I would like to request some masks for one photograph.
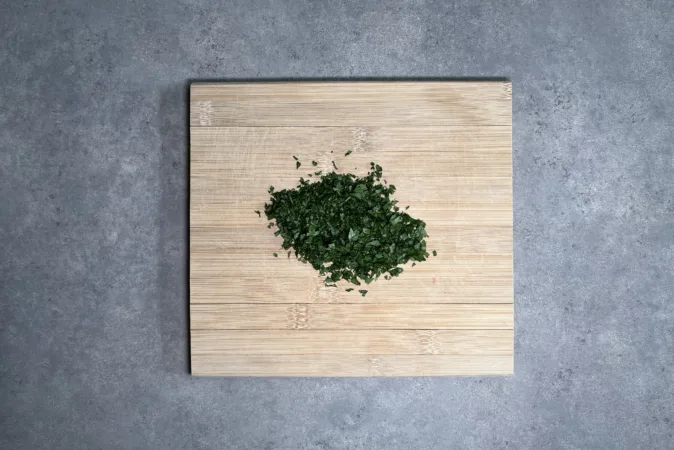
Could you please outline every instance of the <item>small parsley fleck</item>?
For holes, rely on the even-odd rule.
[[[352,152],[352,150],[348,150],[345,154],[345,156],[349,156]]]
[[[437,251],[435,250],[433,250],[432,254],[434,255],[432,256],[437,256]]]
[[[296,169],[299,169],[301,165],[301,162],[297,161],[296,164]]]
[[[298,161],[298,158],[295,156],[293,156],[294,160],[297,161]]]
[[[332,164],[335,170],[339,170],[338,169],[334,161],[332,161]]]
[[[278,254],[277,253],[273,253],[274,258],[275,257],[278,257]]]
[[[366,290],[359,290],[358,293],[359,291],[364,298],[365,296],[366,295],[368,291]]]
[[[354,290],[354,288],[349,288],[345,289],[346,292],[350,292]]]
[[[318,164],[318,162],[316,161],[312,161],[312,165],[315,166],[319,165]]]
[[[261,212],[258,210],[253,211],[259,216],[257,217],[261,217]]]

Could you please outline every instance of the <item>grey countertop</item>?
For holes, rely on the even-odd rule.
[[[10,449],[394,449],[674,448],[674,121],[674,15],[670,1],[561,2],[323,1],[214,2],[182,1],[5,1],[0,2],[0,399],[0,447]],[[358,77],[485,77],[504,76],[513,81],[516,341],[515,376],[499,378],[310,379],[193,378],[188,374],[186,281],[187,191],[186,103],[188,80],[219,79]]]

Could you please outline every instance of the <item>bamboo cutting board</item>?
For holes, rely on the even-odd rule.
[[[190,313],[192,374],[197,375],[253,376],[399,376],[504,375],[513,373],[513,275],[511,125],[511,83],[505,82],[290,82],[286,83],[198,83],[191,86],[190,113],[191,154],[190,205]],[[400,277],[369,284],[367,297],[339,288],[326,288],[313,269],[278,250],[282,241],[253,210],[263,210],[270,184],[278,190],[296,186],[298,178],[316,170],[331,171],[333,159],[340,171],[365,175],[371,160],[383,166],[385,179],[397,186],[396,198],[414,216],[427,222],[429,252],[435,249],[439,255],[410,268],[409,263]],[[297,171],[293,155],[304,163]]]

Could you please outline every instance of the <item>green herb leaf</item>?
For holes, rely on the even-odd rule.
[[[274,258],[275,257],[278,257],[278,254],[277,253],[273,253]]]
[[[316,161],[312,161],[312,165],[315,166],[319,165],[318,164],[318,162]]]
[[[358,293],[359,291],[364,298],[365,296],[366,295],[368,291],[366,290],[359,290]]]
[[[297,161],[298,161],[298,158],[295,156],[293,156],[294,160]]]
[[[338,169],[334,161],[332,161],[332,164],[335,170],[339,170]]]
[[[354,290],[354,288],[349,288],[345,289],[346,292],[350,292]]]
[[[348,150],[345,154],[345,156],[349,156],[352,152],[352,150]]]
[[[257,217],[261,217],[261,212],[258,210],[253,211],[259,216]]]
[[[381,278],[389,279],[403,273],[402,265],[412,260],[413,264],[427,259],[425,222],[412,217],[398,207],[396,200],[391,197],[396,188],[392,185],[386,186],[380,182],[383,171],[380,165],[371,162],[369,174],[362,177],[347,173],[329,172],[313,183],[301,177],[295,189],[286,189],[276,192],[270,187],[270,200],[264,207],[265,216],[270,220],[269,228],[276,224],[275,235],[282,237],[284,250],[294,249],[298,261],[309,264],[325,278],[324,284],[329,287],[342,280],[353,285],[369,284]]]
[[[296,164],[296,169],[299,169],[301,166],[301,162],[297,161]]]
[[[432,256],[437,256],[437,251],[435,250],[433,250],[432,254],[434,255]]]

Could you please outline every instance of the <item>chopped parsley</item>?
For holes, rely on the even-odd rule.
[[[274,191],[273,187],[269,188],[270,200],[265,204],[264,211],[270,227],[275,224],[278,228],[274,234],[283,238],[282,249],[287,250],[293,249],[298,260],[309,264],[323,276],[325,286],[335,287],[337,282],[342,281],[358,286],[371,283],[381,277],[388,279],[398,276],[404,271],[401,266],[410,261],[415,262],[425,261],[429,256],[426,247],[426,225],[424,221],[412,217],[397,206],[397,201],[392,197],[396,190],[395,185],[385,185],[380,182],[383,170],[378,164],[371,163],[368,174],[362,177],[332,171],[312,181],[301,178],[296,188]],[[360,294],[365,296],[368,290],[360,289]]]

